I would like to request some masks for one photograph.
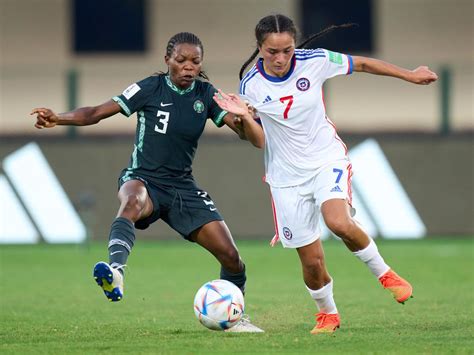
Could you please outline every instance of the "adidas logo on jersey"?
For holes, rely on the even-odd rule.
[[[342,192],[341,188],[337,185],[331,189],[330,192]]]
[[[262,103],[266,103],[272,100],[270,96],[267,95],[265,99]]]

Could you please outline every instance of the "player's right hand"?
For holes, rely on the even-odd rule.
[[[47,128],[51,128],[55,127],[58,121],[59,120],[57,115],[51,110],[47,108],[34,108],[30,114],[31,115],[37,114],[36,115],[36,120],[35,127],[39,129]]]
[[[217,93],[215,93],[213,99],[222,109],[235,115],[241,116],[247,114],[248,110],[247,106],[237,95],[233,94],[227,94],[219,89]]]

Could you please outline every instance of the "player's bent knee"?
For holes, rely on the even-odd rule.
[[[322,257],[317,257],[312,259],[305,262],[303,266],[306,271],[312,274],[316,274],[318,273],[325,268],[324,262],[324,258]]]
[[[326,225],[332,232],[338,236],[343,239],[350,239],[351,235],[351,233],[354,224],[352,220],[348,219],[336,219],[338,218],[326,221]]]
[[[121,202],[122,208],[122,209],[125,213],[130,214],[137,217],[137,219],[140,215],[144,207],[144,204],[137,195],[131,194],[124,197]]]

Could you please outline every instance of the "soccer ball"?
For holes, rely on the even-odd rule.
[[[197,292],[194,299],[194,312],[199,321],[206,327],[212,330],[224,330],[230,328],[239,322],[244,312],[244,298],[240,289],[231,282],[222,279],[218,279],[205,283]]]

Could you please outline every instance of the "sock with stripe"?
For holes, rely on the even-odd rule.
[[[108,250],[109,252],[109,263],[112,267],[117,268],[123,273],[123,267],[126,263],[129,255],[134,245],[135,235],[135,229],[133,223],[129,220],[122,217],[118,217],[112,222],[109,238]]]

